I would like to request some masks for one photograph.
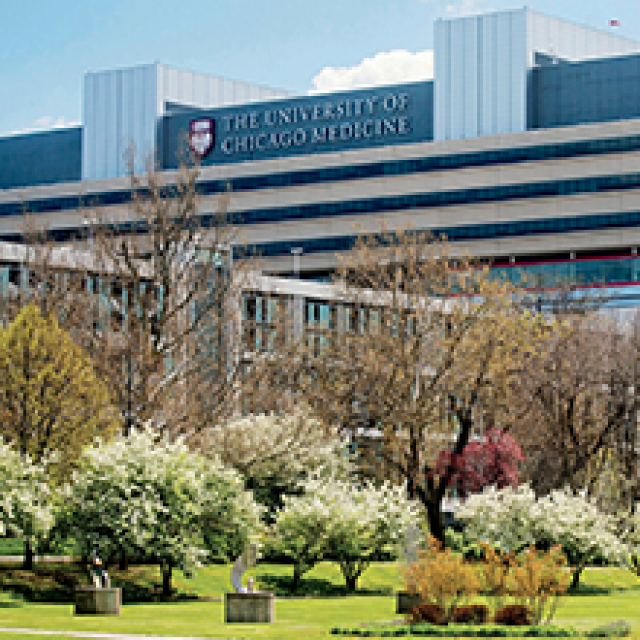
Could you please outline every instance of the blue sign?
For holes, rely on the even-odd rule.
[[[166,116],[163,125],[163,166],[168,169],[178,167],[178,158],[184,157],[186,132],[193,131],[194,122],[212,121],[215,127],[215,145],[201,160],[202,165],[207,165],[269,158],[426,141],[433,140],[433,82],[423,82],[317,96],[307,96],[285,100],[263,102],[212,110],[186,109]]]

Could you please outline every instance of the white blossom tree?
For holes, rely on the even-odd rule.
[[[32,549],[36,549],[38,540],[47,535],[54,523],[53,509],[50,503],[51,491],[47,482],[45,465],[34,463],[28,455],[24,455],[7,445],[0,435],[0,536],[10,534],[25,541]],[[31,569],[33,558],[32,554],[25,554],[25,569]]]
[[[322,468],[330,468],[332,473],[346,480],[355,469],[348,457],[345,443],[336,429],[327,426],[299,406],[282,415],[250,415],[225,422],[206,429],[202,439],[202,451],[220,456],[222,462],[238,470],[245,477],[246,489],[253,491],[257,501],[269,507],[273,512],[283,506],[282,498],[283,494],[302,493],[304,480],[311,474],[316,473]]]
[[[398,550],[407,526],[418,523],[418,502],[406,499],[406,486],[392,486],[385,483],[379,489],[370,483],[359,487],[348,481],[333,478],[329,480],[321,475],[311,478],[305,485],[305,495],[285,497],[285,507],[278,513],[267,544],[273,549],[290,558],[294,565],[293,590],[298,588],[302,575],[328,555],[338,562],[349,590],[355,590],[358,579],[369,565],[373,557],[381,551]]]
[[[589,562],[599,555],[620,565],[627,566],[633,549],[616,534],[616,519],[604,513],[583,493],[575,495],[568,487],[561,491],[554,491],[538,500],[529,485],[525,484],[516,489],[509,487],[499,490],[492,486],[485,489],[483,493],[470,496],[458,512],[457,517],[467,522],[465,534],[478,540],[484,540],[506,551],[519,551],[531,544],[546,545],[560,544],[568,557],[574,562],[571,589],[577,588],[581,572]]]
[[[66,532],[88,551],[97,547],[106,559],[124,551],[128,557],[160,565],[163,578],[163,595],[170,595],[173,567],[189,572],[199,565],[208,555],[200,542],[207,527],[241,536],[247,542],[250,532],[259,533],[261,509],[253,501],[251,494],[244,491],[242,478],[234,470],[225,468],[218,459],[209,460],[189,451],[182,438],[172,442],[147,428],[107,444],[99,442],[86,451],[72,482],[63,489],[67,504]]]

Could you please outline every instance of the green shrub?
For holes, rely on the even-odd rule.
[[[22,595],[9,591],[8,592],[0,591],[0,608],[21,607],[24,602]]]
[[[361,628],[351,629],[333,628],[330,633],[334,635],[343,635],[365,637],[433,636],[438,637],[578,637],[581,633],[570,627],[561,627],[553,625],[541,626],[534,626],[523,628],[496,625],[474,626],[460,625],[456,624],[448,626],[436,626],[426,623],[390,628],[377,627],[365,629]]]

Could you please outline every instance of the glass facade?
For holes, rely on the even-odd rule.
[[[81,155],[83,131],[80,126],[58,130],[0,138],[0,190],[66,182],[72,182],[81,180]]]
[[[541,66],[532,71],[531,84],[532,89],[531,110],[529,116],[529,128],[537,129],[630,119],[640,117],[640,55],[628,55],[628,56],[573,62],[558,60],[553,64]]]

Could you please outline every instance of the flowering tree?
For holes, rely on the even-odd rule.
[[[356,589],[358,578],[368,567],[374,556],[382,551],[396,552],[403,541],[403,535],[409,525],[418,525],[418,502],[406,499],[406,486],[392,486],[386,483],[378,488],[369,483],[355,492],[353,487],[345,483],[340,483],[334,495],[333,509],[335,514],[328,536],[328,542],[331,555],[339,564],[348,589],[352,591]],[[327,485],[316,485],[315,494]],[[330,493],[330,489],[326,489],[325,494]]]
[[[495,485],[499,488],[509,486],[518,487],[518,468],[517,463],[525,458],[519,445],[513,437],[501,430],[491,429],[484,433],[484,440],[469,442],[458,456],[452,451],[440,451],[433,473],[439,476],[445,476],[450,465],[453,470],[449,477],[448,486],[456,489],[461,497],[466,497],[469,493],[481,491],[484,486]]]
[[[6,444],[0,436],[0,537],[9,533],[26,541],[32,549],[36,548],[37,540],[48,533],[53,524],[54,518],[49,502],[50,490],[46,481],[45,466],[33,463],[29,455],[23,455]],[[25,569],[32,569],[33,554],[25,554]]]
[[[305,495],[285,497],[285,508],[278,513],[268,544],[275,550],[290,558],[294,565],[293,590],[297,589],[302,575],[328,554],[339,563],[349,590],[355,590],[358,578],[369,565],[375,554],[385,550],[394,550],[401,544],[403,531],[418,520],[417,503],[406,498],[406,487],[386,485],[379,488],[369,484],[359,488],[346,481],[318,477],[309,480],[305,485]]]
[[[107,444],[99,443],[87,450],[71,483],[63,489],[69,505],[65,531],[88,551],[95,547],[107,558],[123,551],[129,556],[160,565],[163,576],[163,595],[170,595],[172,568],[177,567],[189,572],[208,555],[198,542],[206,526],[239,534],[246,542],[251,528],[258,529],[261,510],[244,490],[241,477],[235,471],[224,468],[219,460],[208,460],[189,451],[182,439],[171,442],[147,429]]]
[[[469,536],[484,540],[506,551],[519,551],[530,544],[547,545],[559,544],[574,563],[571,588],[577,588],[581,572],[589,561],[600,555],[621,565],[628,565],[631,548],[616,535],[614,519],[598,510],[597,506],[583,494],[575,495],[567,488],[538,499],[529,485],[524,485],[516,489],[509,487],[497,491],[496,487],[487,487],[483,493],[470,496],[456,515],[467,522],[466,532]]]
[[[283,506],[282,495],[288,493],[301,493],[303,481],[309,474],[317,472],[321,467],[329,467],[341,477],[348,477],[350,465],[345,446],[336,429],[328,427],[298,407],[283,415],[250,415],[211,427],[203,434],[202,445],[203,450],[219,456],[224,463],[233,467],[242,474],[246,482],[246,488],[252,490],[257,500],[274,511]]]
[[[622,510],[616,516],[620,538],[623,542],[629,546],[631,554],[628,569],[640,577],[640,504],[636,503],[632,513]]]

